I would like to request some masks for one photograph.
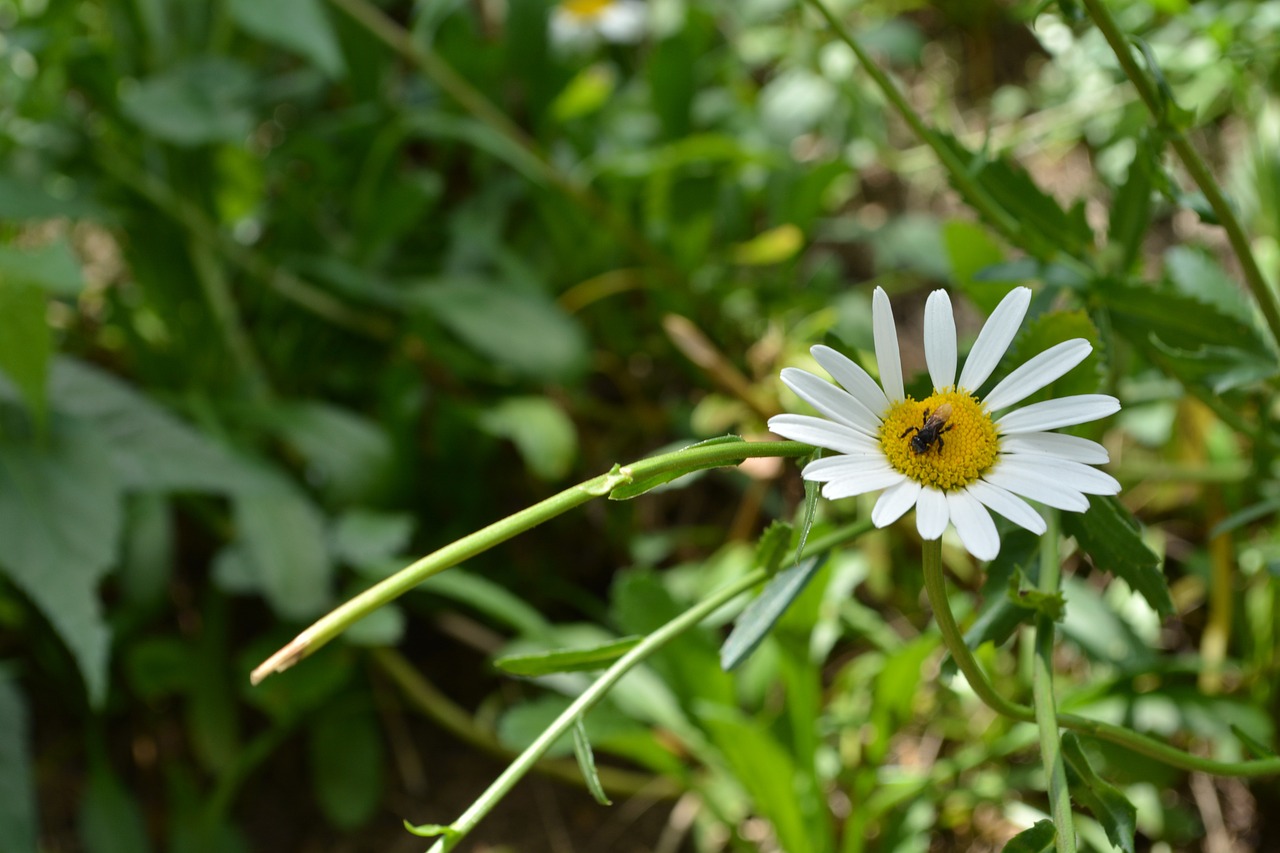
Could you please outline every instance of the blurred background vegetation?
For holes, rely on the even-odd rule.
[[[1064,307],[1099,349],[1096,381],[1127,406],[1104,437],[1150,548],[1163,558],[1178,617],[1168,620],[1081,560],[1068,590],[1065,703],[1228,756],[1274,740],[1280,584],[1273,481],[1275,360],[1213,214],[1163,149],[1167,140],[1076,3],[879,0],[830,3],[929,123],[952,134],[976,172],[1012,193],[1009,207],[1078,264],[1008,244],[956,195],[933,153],[903,123],[820,16],[791,0],[423,0],[0,0],[0,375],[0,833],[5,851],[382,851],[422,849],[400,823],[449,820],[583,687],[578,675],[522,683],[491,668],[496,654],[649,632],[751,561],[751,543],[771,518],[790,518],[803,493],[793,467],[771,459],[626,503],[593,504],[431,581],[296,669],[250,689],[248,670],[331,606],[422,554],[616,463],[727,432],[763,438],[763,420],[786,404],[776,374],[824,338],[846,351],[869,350],[871,288],[893,293],[906,339],[918,340],[919,295],[943,286],[969,297],[962,339],[1014,282],[1036,283],[1038,312]],[[921,599],[914,532],[902,529],[835,557],[760,652],[733,677],[719,671],[715,626],[682,637],[587,719],[615,806],[598,808],[562,758],[525,784],[469,842],[475,850],[993,851],[1047,809],[1032,728],[1001,721],[939,674],[940,647]],[[1272,284],[1280,267],[1280,2],[1113,0],[1109,8],[1152,56],[1173,117],[1223,182]],[[1214,780],[1102,748],[1091,757],[1138,807],[1139,850],[1280,850],[1277,782]],[[984,591],[989,604],[1035,544],[1010,537]],[[1008,645],[983,651],[1012,692],[1027,661]],[[946,552],[955,579],[977,593],[985,579],[960,549]],[[1097,824],[1081,818],[1087,849],[1111,849]],[[1019,345],[1033,352],[1065,328],[1058,320]]]

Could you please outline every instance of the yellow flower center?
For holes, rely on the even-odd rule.
[[[880,433],[881,445],[891,465],[897,470],[920,483],[946,491],[962,487],[977,480],[996,461],[999,445],[995,424],[976,399],[966,391],[947,388],[919,401],[910,398],[892,405],[885,414]]]
[[[581,20],[591,20],[599,16],[614,3],[614,0],[562,0],[560,7],[573,16]]]

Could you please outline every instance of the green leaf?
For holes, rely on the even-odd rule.
[[[411,302],[424,308],[439,322],[480,355],[515,374],[546,381],[563,381],[580,375],[587,365],[587,339],[580,325],[551,300],[538,294],[509,290],[477,280],[456,280],[417,288],[410,295]]]
[[[1053,346],[1072,339],[1083,338],[1092,345],[1093,350],[1081,363],[1041,390],[1019,402],[1019,407],[1038,401],[1074,395],[1098,392],[1102,380],[1101,369],[1100,336],[1095,325],[1084,311],[1056,311],[1040,315],[1025,325],[1010,356],[1009,364],[1019,365]]]
[[[339,503],[352,503],[376,498],[380,487],[391,476],[394,454],[390,439],[383,428],[376,422],[347,409],[318,400],[271,404],[255,411],[250,416],[274,432],[306,461],[310,477],[327,498]]]
[[[333,530],[332,538],[335,555],[340,559],[354,566],[373,565],[387,560],[404,551],[411,539],[416,522],[410,513],[391,513],[356,507],[344,513],[338,518]]]
[[[454,568],[448,571],[431,577],[422,582],[416,589],[420,591],[444,597],[466,605],[501,624],[509,627],[522,634],[533,636],[546,635],[551,629],[551,625],[537,609],[505,588],[481,576],[461,568]]]
[[[46,297],[43,291],[33,283],[5,275],[0,270],[0,369],[18,388],[39,430],[46,424],[48,407],[46,383],[53,346],[52,336],[46,321]]]
[[[110,635],[97,594],[98,583],[116,558],[123,525],[122,495],[107,448],[93,431],[56,419],[43,442],[17,433],[12,422],[2,424],[0,443],[0,568],[40,609],[71,652],[83,676],[91,704],[100,705],[106,696]],[[0,404],[0,420],[5,408]]]
[[[1136,809],[1119,789],[1104,780],[1096,774],[1082,748],[1078,737],[1073,733],[1065,733],[1061,739],[1062,753],[1068,767],[1076,775],[1075,783],[1071,788],[1073,796],[1091,812],[1103,827],[1109,841],[1126,853],[1135,853],[1134,839],[1136,831]]]
[[[326,15],[321,0],[274,0],[268,4],[251,0],[231,0],[229,10],[236,22],[248,32],[266,41],[305,56],[331,78],[341,78],[345,73],[345,64],[338,40]]]
[[[1251,326],[1224,314],[1212,305],[1166,288],[1156,288],[1114,281],[1100,281],[1095,283],[1093,292],[1107,310],[1115,330],[1137,344],[1145,345],[1152,334],[1170,347],[1194,351],[1205,345],[1244,348],[1256,352],[1266,351]]]
[[[38,827],[37,804],[29,751],[31,742],[26,704],[22,695],[7,673],[0,672],[0,836],[5,840],[5,850],[14,853],[35,853],[38,849]]]
[[[129,500],[123,554],[117,574],[122,598],[127,605],[154,613],[164,606],[168,585],[175,562],[174,535],[168,499],[160,495],[146,494],[136,496]]]
[[[385,749],[377,717],[366,696],[360,693],[356,699],[338,702],[321,710],[310,728],[308,741],[312,772],[311,779],[315,795],[327,820],[339,829],[351,831],[365,824],[377,810],[382,796],[385,759]]]
[[[1051,820],[1045,819],[1037,822],[1032,826],[1012,838],[1002,849],[1002,853],[1052,853],[1055,844],[1056,832]]]
[[[508,397],[479,415],[478,422],[480,428],[491,435],[511,440],[519,451],[527,467],[535,476],[548,481],[560,480],[569,474],[577,453],[577,435],[575,425],[558,404],[546,397]]]
[[[421,837],[432,838],[437,837],[454,838],[459,836],[459,832],[450,826],[430,823],[417,825],[411,824],[408,820],[404,820],[403,823],[405,829],[412,834]]]
[[[1163,617],[1174,615],[1174,607],[1167,581],[1160,567],[1159,557],[1142,542],[1140,527],[1132,515],[1114,496],[1097,496],[1089,495],[1090,509],[1083,513],[1063,513],[1061,517],[1064,532],[1073,536],[1099,569],[1110,572],[1123,579]]]
[[[280,617],[292,620],[306,620],[321,613],[330,603],[332,565],[327,547],[323,515],[307,497],[287,482],[280,480],[275,487],[238,495],[234,502],[234,515],[238,541],[254,570],[259,586],[268,602]]]
[[[79,261],[66,238],[60,238],[48,244],[37,248],[0,247],[0,281],[18,281],[34,285],[51,295],[68,298],[74,298],[80,295],[84,287],[84,282]]]
[[[147,833],[145,821],[137,800],[102,761],[93,761],[88,783],[81,801],[78,825],[81,847],[87,853],[149,853],[152,849]]]
[[[794,531],[792,525],[775,519],[761,535],[756,545],[756,564],[771,574],[777,571],[787,554]]]
[[[1229,726],[1232,732],[1256,758],[1267,759],[1277,757],[1277,753],[1272,749],[1238,725],[1233,723]]]
[[[54,363],[50,384],[50,399],[55,409],[89,424],[106,445],[107,456],[123,486],[133,490],[166,492],[175,491],[204,491],[224,494],[260,488],[266,481],[260,471],[182,421],[127,384],[95,367],[65,357]]]
[[[585,68],[572,78],[551,104],[551,113],[555,119],[562,123],[586,116],[597,111],[607,103],[617,87],[617,74],[613,66],[605,63],[596,63]]]
[[[750,240],[730,247],[731,260],[736,264],[747,266],[764,266],[782,263],[793,258],[803,249],[805,240],[803,232],[796,225],[788,223],[773,228],[759,234]]]
[[[344,641],[353,645],[368,647],[382,647],[395,646],[403,638],[407,622],[405,610],[392,602],[381,606],[376,610],[360,619],[349,627],[343,634]],[[352,590],[352,595],[361,590]]]
[[[804,515],[796,555],[796,563],[800,561],[806,543],[815,521],[817,504],[820,493],[819,485],[813,481],[805,480],[805,492]]]
[[[1015,571],[1009,580],[1008,599],[1014,606],[1040,616],[1044,616],[1055,623],[1064,620],[1066,601],[1062,592],[1045,593],[1032,586],[1023,584],[1024,577],[1021,571]]]
[[[608,643],[580,649],[559,649],[541,653],[505,656],[494,661],[494,666],[508,674],[525,677],[537,677],[555,673],[599,670],[605,668],[636,646],[643,638],[639,636],[628,636]]]
[[[1233,320],[1254,326],[1254,310],[1247,298],[1241,285],[1231,277],[1216,259],[1207,252],[1195,247],[1179,245],[1169,248],[1163,256],[1165,274],[1177,292],[1187,297],[1211,305]]]
[[[581,714],[574,721],[573,732],[575,756],[589,791],[597,802],[602,805],[613,805],[604,791],[597,773],[591,746],[588,738]]]
[[[251,71],[240,63],[221,57],[207,57],[188,61],[138,83],[121,94],[121,104],[124,114],[145,131],[161,140],[183,146],[192,146],[217,142],[242,142],[252,129],[254,117],[248,107],[256,82]]]
[[[690,464],[686,466],[666,471],[649,477],[645,477],[615,488],[609,494],[609,500],[628,500],[639,496],[660,486],[692,473],[713,468],[734,466],[738,462],[705,461]],[[681,449],[685,450],[721,444],[744,442],[743,437],[735,435],[725,435],[705,440]]]
[[[1214,394],[1219,395],[1236,389],[1264,384],[1280,374],[1280,364],[1270,352],[1253,351],[1227,346],[1202,346],[1193,352],[1168,346],[1153,336],[1149,343],[1157,355],[1154,361],[1185,384],[1207,386]]]
[[[1039,537],[1023,529],[1016,529],[1003,536],[1000,552],[987,566],[987,577],[982,588],[983,608],[965,634],[966,645],[973,651],[988,641],[1001,646],[1011,637],[1019,625],[1032,623],[1034,616],[1032,612],[1016,606],[1009,596],[1009,585],[1027,569],[1034,569],[1039,547]],[[945,672],[954,673],[956,669],[954,661],[948,656],[944,664]]]
[[[1003,263],[1005,256],[1003,250],[981,225],[965,220],[953,219],[945,222],[942,227],[942,239],[951,269],[951,276],[957,287],[986,314],[990,314],[1014,282],[992,282],[976,278],[981,271]]]
[[[1125,182],[1116,191],[1112,204],[1109,225],[1108,248],[1116,254],[1116,268],[1124,272],[1129,271],[1134,265],[1140,253],[1145,235],[1150,224],[1156,171],[1160,168],[1157,161],[1158,151],[1149,138],[1144,136],[1137,140],[1136,154],[1129,167]]]
[[[732,631],[720,650],[720,662],[723,670],[731,671],[745,661],[764,639],[794,600],[800,595],[824,562],[827,554],[811,557],[796,565],[777,573],[766,585],[759,596],[751,602],[739,617]]]

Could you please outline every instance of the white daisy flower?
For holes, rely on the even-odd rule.
[[[643,38],[647,25],[647,7],[643,0],[561,0],[552,11],[550,22],[550,33],[553,43],[568,48],[584,48],[592,46],[600,39],[616,43],[635,43]]]
[[[1108,495],[1119,493],[1118,481],[1091,466],[1108,462],[1108,451],[1096,442],[1050,430],[1097,420],[1119,411],[1119,400],[1107,395],[1087,394],[1044,401],[999,414],[1065,374],[1091,353],[1091,344],[1083,339],[1068,340],[1039,353],[995,385],[982,399],[977,396],[1017,333],[1031,298],[1031,289],[1020,286],[1002,300],[982,329],[957,380],[957,338],[952,307],[946,291],[933,291],[926,304],[924,318],[925,355],[934,392],[919,402],[905,395],[895,322],[887,294],[877,287],[873,299],[873,331],[881,384],[851,360],[827,346],[813,346],[812,355],[842,388],[800,369],[784,368],[782,382],[825,417],[784,413],[769,419],[769,428],[780,436],[837,452],[804,466],[803,478],[823,484],[823,497],[837,499],[882,490],[871,515],[876,527],[886,527],[914,507],[918,531],[924,540],[938,540],[950,523],[964,546],[976,559],[993,560],[1001,542],[988,509],[1039,535],[1046,531],[1045,521],[1023,498],[1062,510],[1081,512],[1088,508],[1087,494]]]

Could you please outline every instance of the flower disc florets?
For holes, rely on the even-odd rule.
[[[919,402],[909,397],[893,405],[885,412],[879,438],[888,461],[893,468],[923,485],[947,491],[965,486],[976,481],[995,463],[999,449],[997,430],[992,420],[974,396],[965,391],[947,388]],[[938,431],[938,441],[930,441],[924,452],[918,452],[919,442],[913,447],[912,442],[920,430],[927,428],[929,417],[945,406],[950,406],[950,413]]]

